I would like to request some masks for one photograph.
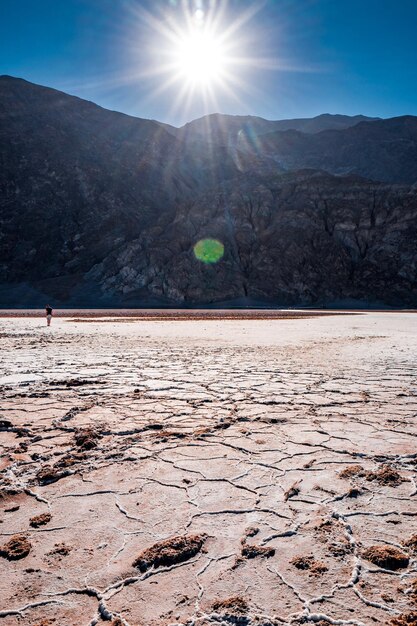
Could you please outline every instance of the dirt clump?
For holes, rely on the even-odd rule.
[[[154,432],[151,432],[149,436],[155,439],[160,440],[162,444],[170,439],[175,439],[175,438],[179,439],[186,438],[188,434],[181,432],[177,431],[163,430],[159,430]]]
[[[260,546],[255,544],[248,544],[246,540],[250,537],[253,537],[259,533],[259,528],[255,527],[249,527],[245,529],[245,533],[241,540],[242,547],[241,550],[241,556],[245,559],[250,559],[258,557],[268,558],[274,556],[275,552],[274,548]],[[239,565],[243,560],[239,557],[236,562],[235,566]]]
[[[407,567],[409,562],[409,557],[399,549],[389,545],[375,545],[363,550],[362,556],[374,564],[385,569],[392,570],[402,569]]]
[[[331,542],[328,546],[329,553],[333,556],[342,558],[349,554],[353,552],[353,547],[348,541],[344,540],[345,541],[335,541]]]
[[[75,379],[70,379],[59,381],[60,380],[55,380],[48,382],[52,386],[64,386],[69,388],[71,387],[75,387],[84,386],[90,384],[96,384],[102,381],[83,379],[79,379],[73,378]]]
[[[79,461],[84,460],[85,456],[81,452],[80,454],[74,455],[65,455],[58,461],[54,464],[54,468],[64,468],[71,467],[77,463]]]
[[[36,476],[38,481],[41,486],[50,484],[56,482],[61,479],[69,475],[71,473],[67,470],[63,471],[55,467],[49,466],[44,466],[37,472]]]
[[[60,544],[55,544],[54,548],[49,552],[46,554],[49,556],[68,556],[72,549],[69,545],[68,547],[65,543],[58,543]]]
[[[45,513],[31,518],[30,521],[30,526],[37,528],[40,526],[47,524],[51,519],[51,514],[49,513]]]
[[[417,554],[417,534],[414,534],[407,540],[403,543],[404,546],[408,548],[411,553]]]
[[[316,539],[327,546],[328,553],[332,556],[342,558],[353,551],[353,547],[345,535],[343,527],[340,522],[333,519],[323,519],[314,525],[315,537]]]
[[[299,482],[299,481],[293,484],[284,494],[284,500],[287,501],[292,498],[296,496],[300,493]]]
[[[417,611],[413,611],[409,613],[404,613],[394,618],[389,622],[390,626],[417,626]]]
[[[100,437],[100,433],[96,430],[92,428],[88,427],[89,428],[83,428],[77,431],[74,435],[74,441],[76,446],[83,450],[90,450],[97,447]]]
[[[5,544],[0,547],[0,556],[9,560],[18,560],[27,556],[31,549],[31,544],[26,536],[17,534],[12,536],[10,540]]]
[[[322,574],[327,571],[328,571],[328,567],[324,563],[320,561],[316,561],[312,555],[307,556],[299,556],[294,558],[291,562],[297,569],[303,570],[307,570],[313,575],[318,575]]]
[[[133,562],[133,566],[138,568],[143,573],[153,566],[154,567],[167,566],[185,561],[196,555],[201,549],[204,543],[207,538],[207,534],[176,536],[160,541],[142,551]]]
[[[360,465],[350,465],[344,469],[339,473],[339,477],[343,479],[347,479],[352,478],[356,476],[364,476],[365,472],[364,468]]]
[[[120,618],[116,618],[111,622],[110,626],[124,626],[122,620]]]
[[[392,486],[394,487],[399,485],[403,482],[406,482],[406,479],[395,469],[388,465],[384,465],[379,469],[375,472],[369,471],[365,473],[366,480],[371,481],[377,481],[381,485]]]
[[[198,437],[203,437],[211,433],[211,429],[208,427],[198,427],[200,428],[196,428],[193,432],[193,436]]]
[[[368,481],[375,481],[384,486],[396,487],[407,480],[395,469],[389,465],[385,464],[376,471],[366,470],[361,465],[352,465],[347,467],[339,473],[339,477],[343,479],[349,479],[355,477],[360,477],[364,478]]]
[[[270,547],[264,547],[257,545],[253,544],[251,545],[244,542],[242,546],[241,553],[243,558],[250,559],[258,557],[269,558],[275,555],[275,549]]]
[[[239,596],[235,596],[219,601],[215,601],[211,606],[212,610],[217,613],[219,613],[226,617],[239,617],[244,616],[248,613],[249,609],[249,605],[247,601],[243,598]]]

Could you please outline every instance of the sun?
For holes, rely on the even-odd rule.
[[[198,85],[208,86],[219,80],[224,76],[227,64],[227,54],[225,49],[220,40],[214,34],[198,29],[179,38],[177,49],[173,51],[174,63],[180,75],[191,83]]]
[[[234,9],[235,0],[165,0],[154,4],[156,8],[151,10],[143,8],[137,0],[129,0],[131,4],[131,35],[128,39],[132,41],[131,55],[132,71],[125,80],[135,80],[142,78],[149,82],[150,88],[146,98],[147,102],[160,100],[165,93],[169,98],[170,115],[180,115],[186,118],[190,110],[200,111],[204,114],[220,109],[220,101],[233,102],[240,106],[246,106],[240,96],[247,94],[253,97],[253,89],[245,79],[253,67],[257,65],[256,58],[247,52],[254,49],[254,43],[257,39],[256,31],[250,25],[251,20],[260,8],[263,0],[248,0],[243,10]],[[143,69],[137,71],[139,64]]]

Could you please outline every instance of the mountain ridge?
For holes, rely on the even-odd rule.
[[[47,92],[51,92],[55,94],[63,94],[67,97],[76,99],[81,102],[88,103],[103,110],[138,120],[147,121],[156,123],[164,128],[169,132],[176,132],[181,131],[188,127],[199,123],[203,120],[209,119],[215,117],[220,117],[224,119],[239,119],[248,121],[252,120],[259,121],[268,125],[277,125],[282,126],[281,130],[287,130],[283,126],[290,128],[297,127],[298,125],[323,120],[327,120],[332,121],[339,126],[353,125],[362,121],[372,121],[382,119],[377,117],[371,117],[360,114],[352,116],[337,114],[324,113],[310,118],[300,118],[271,120],[254,115],[236,115],[217,113],[208,114],[189,121],[178,127],[171,124],[154,119],[143,118],[122,112],[106,108],[94,102],[72,94],[68,94],[52,87],[47,87],[27,80],[19,77],[4,74],[0,76],[0,81],[12,83],[24,83],[29,86],[39,87]],[[321,132],[319,130],[310,132]]]

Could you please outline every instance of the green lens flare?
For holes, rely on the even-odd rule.
[[[217,263],[224,255],[224,246],[219,240],[213,239],[202,239],[195,244],[193,249],[196,258],[201,261],[207,264]]]

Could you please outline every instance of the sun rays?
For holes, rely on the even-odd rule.
[[[140,35],[140,46],[137,42],[133,47],[131,57],[137,55],[138,61],[145,54],[149,61],[146,72],[138,72],[140,77],[156,83],[146,99],[151,102],[166,93],[175,94],[171,102],[171,114],[186,113],[196,99],[202,100],[205,112],[218,109],[218,99],[224,95],[242,105],[242,96],[248,89],[244,79],[244,68],[253,64],[253,60],[247,55],[248,38],[244,27],[248,24],[260,7],[260,3],[253,4],[237,14],[230,12],[227,0],[194,0],[179,2],[172,0],[159,6],[154,12],[132,5],[132,33],[135,27],[147,36]]]

